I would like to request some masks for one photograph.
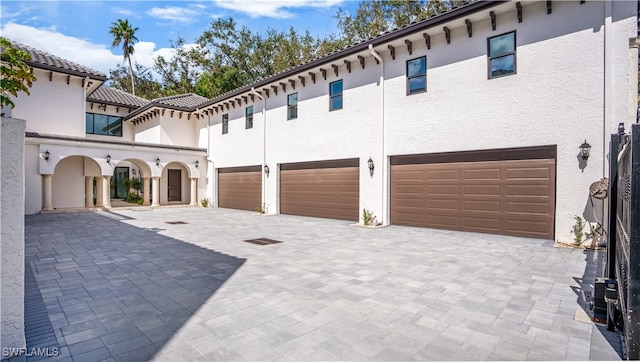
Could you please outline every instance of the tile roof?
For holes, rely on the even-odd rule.
[[[164,105],[182,108],[194,108],[207,101],[208,99],[199,95],[191,93],[187,93],[189,94],[184,94],[166,97],[154,99],[151,101],[160,105]]]
[[[59,57],[31,47],[14,41],[11,41],[13,47],[24,51],[31,55],[32,60],[25,62],[32,67],[37,68],[60,72],[66,74],[75,75],[85,77],[87,76],[93,79],[102,80],[106,80],[106,75],[96,70],[89,68]]]
[[[142,107],[150,103],[149,101],[137,96],[128,93],[118,89],[110,87],[103,86],[95,90],[91,95],[86,98],[90,101],[108,104],[126,106],[126,107],[135,108]]]

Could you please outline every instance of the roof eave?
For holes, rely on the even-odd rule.
[[[25,62],[31,67],[40,69],[44,70],[53,71],[64,74],[82,77],[83,78],[89,77],[91,79],[103,82],[107,80],[106,76],[88,73],[85,73],[72,70],[65,69],[53,66],[31,61]]]

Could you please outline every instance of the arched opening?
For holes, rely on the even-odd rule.
[[[191,199],[190,190],[190,184],[189,171],[183,164],[176,162],[170,162],[163,168],[160,180],[160,204],[189,204]]]
[[[151,172],[148,165],[143,161],[136,159],[131,159],[127,158],[114,165],[113,172],[111,179],[110,191],[111,205],[115,207],[119,206],[144,205],[148,205],[152,192],[149,186],[149,181],[151,176]]]
[[[77,208],[92,207],[95,203],[96,196],[95,179],[101,176],[101,171],[98,163],[90,157],[77,155],[73,155],[64,158],[58,162],[54,170],[51,181],[51,202],[54,209]]]

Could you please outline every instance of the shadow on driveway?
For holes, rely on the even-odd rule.
[[[180,329],[194,314],[243,264],[245,260],[158,234],[162,229],[147,230],[129,225],[118,220],[122,216],[105,213],[82,213],[73,218],[68,214],[31,215],[26,217],[25,233],[27,273],[27,291],[28,298],[25,311],[27,348],[58,348],[59,354],[55,360],[95,361],[108,359],[137,361],[150,359],[164,347],[167,341],[177,337]],[[36,360],[42,358],[32,356],[26,360]],[[194,330],[189,333],[208,333]]]

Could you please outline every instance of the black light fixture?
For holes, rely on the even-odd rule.
[[[579,146],[581,158],[586,161],[589,157],[591,148],[591,145],[586,142],[586,138],[585,141]]]
[[[367,160],[369,170],[370,172],[370,176],[373,176],[374,170],[375,167],[374,162],[371,157],[370,157],[368,161]]]
[[[158,158],[156,158],[155,162],[156,160],[156,166],[159,166],[160,164],[160,159]]]
[[[270,172],[269,167],[269,166],[265,164],[264,167],[264,172],[267,177],[268,177]]]
[[[199,160],[196,160],[195,163],[195,167],[198,168],[199,168]]]
[[[50,156],[50,153],[47,149],[43,155],[44,155],[44,160],[47,161],[48,161]]]
[[[111,159],[111,157],[109,153],[106,157],[106,162],[109,163],[110,163]]]
[[[137,174],[135,169],[132,168],[132,173],[135,177],[136,175]]]

